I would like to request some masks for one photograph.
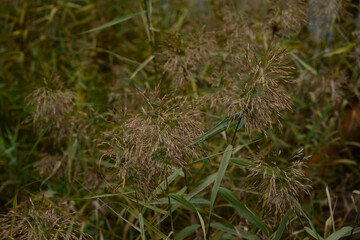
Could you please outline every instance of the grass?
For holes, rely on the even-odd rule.
[[[157,0],[131,1],[67,0],[53,1],[37,0],[5,1],[0,4],[0,209],[0,239],[283,239],[358,239],[360,230],[359,221],[360,92],[359,57],[359,1],[338,1],[325,4],[321,1],[284,0],[268,1],[167,1]]]

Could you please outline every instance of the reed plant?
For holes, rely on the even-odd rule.
[[[359,200],[360,78],[358,61],[360,17],[359,2],[347,0],[223,0],[168,1],[160,0],[124,1],[103,0],[86,1],[78,0],[46,1],[39,0],[5,1],[0,2],[0,118],[0,239],[7,239],[224,239],[359,239]]]

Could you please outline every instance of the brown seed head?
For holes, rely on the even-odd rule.
[[[36,239],[40,240],[57,239],[69,239],[73,240],[80,239],[92,239],[92,237],[87,234],[85,234],[79,230],[80,223],[73,220],[74,211],[69,206],[64,203],[55,204],[46,199],[32,201],[31,199],[18,205],[16,209],[10,210],[7,214],[0,216],[0,231],[1,229],[0,238],[3,239],[14,239],[25,240]]]
[[[64,90],[60,89],[54,90],[46,86],[47,87],[43,87],[35,89],[26,99],[28,102],[26,107],[34,106],[35,110],[32,115],[33,120],[35,124],[36,128],[42,131],[49,122],[52,121],[50,129],[52,133],[52,137],[57,135],[61,138],[65,133],[67,129],[64,125],[64,122],[69,113],[73,110],[73,103],[76,98],[76,94],[69,90]]]
[[[307,180],[304,169],[305,164],[302,160],[304,159],[300,153],[296,155],[297,160],[293,162],[284,170],[266,160],[261,160],[258,158],[254,157],[255,167],[249,167],[250,174],[248,176],[254,188],[259,194],[259,199],[265,204],[267,213],[273,213],[278,216],[285,213],[289,209],[295,209],[297,205],[293,202],[292,197],[298,201],[303,194],[309,194],[309,190],[310,186],[303,183]],[[300,161],[299,158],[303,158]]]
[[[250,54],[248,50],[243,61],[243,67],[236,73],[231,74],[224,81],[219,91],[209,97],[212,107],[220,106],[228,117],[239,112],[243,119],[246,130],[256,129],[265,132],[266,128],[273,126],[274,122],[278,121],[282,111],[291,109],[291,101],[285,87],[290,81],[293,68],[287,65],[286,50],[278,49],[268,51],[264,56],[259,57],[254,54]]]
[[[194,118],[196,114],[186,103],[184,99],[176,99],[170,96],[161,97],[153,96],[144,96],[148,106],[143,107],[141,113],[128,115],[122,126],[103,134],[108,139],[100,144],[104,146],[103,157],[108,157],[113,160],[120,169],[119,173],[124,184],[127,179],[133,178],[139,187],[139,193],[144,197],[148,196],[166,176],[170,168],[185,167],[186,159],[193,157],[196,151],[195,146],[187,146],[193,141],[202,133],[199,127],[200,123]]]

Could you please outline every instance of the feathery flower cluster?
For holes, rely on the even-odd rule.
[[[40,240],[57,239],[68,239],[72,240],[83,239],[92,239],[92,237],[84,233],[79,230],[80,223],[73,220],[74,211],[69,206],[64,203],[60,203],[56,205],[46,199],[36,200],[32,201],[30,198],[29,200],[18,205],[16,209],[10,211],[6,214],[1,216],[0,221],[0,231],[1,229],[0,238],[3,239],[14,239],[25,240],[36,239]]]
[[[274,34],[287,35],[292,32],[301,29],[301,26],[307,24],[308,20],[306,12],[308,6],[306,0],[272,0],[268,1],[254,0],[242,5],[239,11],[240,7],[232,1],[219,1],[215,3],[217,8],[222,9],[219,12],[223,13],[223,29],[229,33],[226,38],[231,39],[234,32],[238,32],[239,40],[246,44],[248,42],[243,39],[249,40],[253,44],[261,39],[255,36],[260,32],[263,36],[261,38],[266,38],[270,39]],[[236,28],[238,25],[238,31]]]
[[[211,57],[211,52],[216,50],[216,44],[212,37],[210,33],[207,33],[203,30],[196,34],[186,37],[179,35],[173,35],[171,39],[166,44],[160,54],[160,57],[165,59],[165,62],[163,66],[165,71],[169,72],[172,76],[174,82],[175,87],[183,88],[187,78],[192,78],[195,76],[199,75]]]
[[[227,79],[227,83],[214,96],[210,96],[211,100],[211,106],[221,106],[224,110],[228,117],[239,112],[243,119],[246,130],[257,129],[260,131],[265,131],[267,127],[272,127],[274,121],[278,120],[281,115],[281,111],[291,108],[291,101],[286,91],[285,86],[290,81],[293,68],[287,65],[286,53],[284,49],[269,50],[264,56],[259,57],[254,54],[252,55],[247,51],[244,63],[244,69],[240,72],[233,74],[232,77]]]
[[[127,178],[131,178],[135,181],[139,188],[139,194],[143,197],[148,196],[158,185],[164,178],[171,167],[180,167],[184,168],[185,159],[194,156],[196,151],[195,146],[187,146],[203,133],[199,128],[200,123],[194,118],[197,113],[181,99],[176,99],[169,96],[161,97],[145,97],[144,97],[150,108],[148,109],[142,108],[142,113],[129,115],[120,128],[105,133],[107,140],[100,143],[106,148],[103,151],[103,157],[108,157],[113,160],[120,169],[119,173],[124,185]]]
[[[50,155],[44,154],[40,160],[34,163],[35,172],[36,170],[42,178],[47,178],[50,176],[54,176],[54,174],[56,178],[59,178],[63,176],[64,171],[64,167],[61,166],[64,161],[64,157],[59,154],[54,155]]]
[[[65,135],[67,128],[64,127],[64,122],[67,116],[73,109],[72,105],[76,98],[76,94],[69,90],[64,90],[60,89],[54,90],[46,86],[34,90],[26,99],[28,101],[27,106],[35,106],[35,110],[33,114],[33,120],[37,129],[41,130],[44,129],[47,124],[52,120],[51,128],[51,134],[53,137],[57,135],[56,132],[58,130],[59,139]]]
[[[306,15],[307,5],[306,1],[302,0],[270,0],[272,5],[271,9],[273,12],[272,17],[269,22],[269,24],[272,29],[273,33],[279,33],[285,35],[289,34],[290,32],[298,30],[304,25],[308,22],[307,13]]]
[[[301,152],[300,152],[294,156],[294,161],[284,170],[273,164],[271,164],[266,161],[255,158],[254,159],[255,166],[248,167],[249,173],[248,177],[251,181],[254,188],[258,192],[260,197],[259,199],[265,203],[268,213],[274,213],[276,216],[284,213],[289,209],[295,209],[297,205],[294,202],[292,198],[298,201],[301,194],[309,194],[309,186],[303,183],[303,182],[307,180],[304,169],[305,166],[304,159]]]

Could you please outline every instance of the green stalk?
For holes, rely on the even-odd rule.
[[[137,191],[135,189],[135,194],[137,207],[139,214],[140,212],[140,207],[138,197]]]
[[[232,147],[233,145],[233,143],[235,139],[238,128],[242,119],[242,117],[240,116],[235,129],[234,133],[231,143]]]
[[[155,79],[157,83],[158,78],[157,63],[155,53],[156,52],[155,37],[150,16],[151,13],[149,12],[151,11],[147,2],[147,0],[143,0],[146,12],[146,19],[148,26],[148,32],[151,49],[151,53],[154,57],[153,60],[153,64],[155,75]],[[151,3],[151,0],[150,1]]]
[[[189,188],[187,179],[187,175],[185,169],[183,169],[184,173],[185,183],[186,189],[186,193],[189,194]]]
[[[171,207],[171,202],[169,194],[169,188],[167,178],[167,176],[165,176],[166,189],[167,193],[168,202],[170,214],[171,227],[172,231],[172,239],[175,240],[175,236],[174,225],[172,212]]]
[[[354,227],[351,231],[349,238],[350,240],[352,238],[354,231],[355,228],[357,227],[359,219],[360,211],[358,211],[356,217],[354,225]]]

